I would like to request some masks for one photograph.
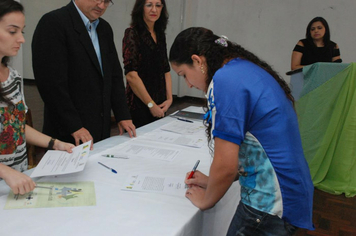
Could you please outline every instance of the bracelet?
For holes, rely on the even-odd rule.
[[[54,143],[56,139],[51,138],[51,140],[49,141],[47,149],[49,150],[53,150]]]

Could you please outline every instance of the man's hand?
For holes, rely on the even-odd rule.
[[[75,144],[77,147],[80,143],[80,140],[83,143],[88,142],[86,141],[92,140],[91,147],[90,149],[93,150],[93,145],[94,141],[93,138],[88,130],[83,127],[77,131],[73,133],[72,134],[75,140]]]
[[[132,122],[132,120],[123,120],[118,123],[119,133],[119,135],[122,135],[124,132],[125,129],[128,133],[130,137],[130,138],[135,137],[136,137],[136,130],[135,126]]]

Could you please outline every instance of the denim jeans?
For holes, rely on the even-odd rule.
[[[241,201],[238,206],[235,214],[231,222],[230,226],[228,230],[227,236],[290,236],[294,234],[298,228],[286,222],[277,216],[271,215],[267,213],[262,212],[244,204]]]

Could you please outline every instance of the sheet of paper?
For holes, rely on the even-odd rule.
[[[180,152],[181,151],[177,148],[163,148],[159,147],[159,145],[154,146],[150,146],[146,145],[140,143],[138,139],[133,139],[133,140],[121,145],[119,145],[106,151],[108,153],[120,156],[129,157],[127,158],[135,157],[155,159],[165,161],[173,161],[175,158]]]
[[[189,107],[182,109],[182,111],[186,111],[198,113],[204,114],[207,112],[205,112],[203,107],[199,106],[189,106]],[[180,110],[177,111],[171,114],[172,115],[174,115],[180,111]]]
[[[178,145],[188,146],[189,147],[200,148],[207,143],[207,139],[203,136],[199,135],[183,135],[171,132],[167,132],[160,130],[155,130],[155,131],[147,133],[144,135],[139,138],[141,138],[149,140],[153,140],[156,142],[161,142],[173,144]]]
[[[129,175],[123,185],[122,190],[130,191],[149,192],[173,195],[185,197],[186,187],[184,181],[184,177],[180,178],[176,177],[172,177],[158,176],[134,173]]]
[[[67,183],[45,182],[37,182],[38,186],[46,187],[50,187],[52,189],[40,188],[35,188],[34,191],[28,193],[24,195],[14,195],[11,190],[9,194],[4,209],[36,208],[64,207],[85,206],[96,206],[96,198],[94,184],[93,182],[79,182]]]
[[[205,114],[207,112],[205,112],[203,107],[197,106],[190,106],[188,107],[183,109],[183,111],[187,111],[199,113]]]
[[[71,153],[67,153],[69,152],[63,151],[51,150],[47,151],[31,175],[32,178],[36,177],[45,176],[56,175],[60,175],[78,172],[83,170],[87,161],[90,151],[90,147],[91,141],[89,141],[72,149],[74,151]]]
[[[191,123],[178,120],[175,120],[161,127],[161,130],[172,132],[180,134],[190,135],[194,134],[195,135],[200,134],[204,134],[206,128],[202,122],[197,122],[195,121]]]

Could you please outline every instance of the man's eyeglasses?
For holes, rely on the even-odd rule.
[[[148,3],[144,5],[146,8],[153,9],[154,5],[156,8],[156,9],[161,10],[162,9],[164,5],[162,4],[155,4],[155,5],[151,3]]]
[[[113,4],[112,0],[95,0],[93,1],[97,3],[98,4],[102,4],[100,3],[104,2],[104,6],[109,7],[113,5],[114,3]]]

